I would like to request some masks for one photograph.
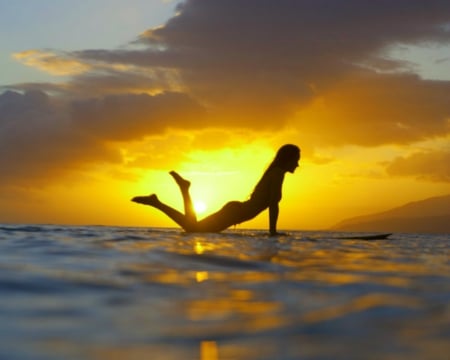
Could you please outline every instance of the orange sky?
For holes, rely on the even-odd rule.
[[[181,197],[168,172],[174,168],[192,181],[192,196],[206,205],[206,212],[214,211],[229,200],[245,200],[280,145],[293,142],[302,148],[302,162],[295,174],[286,176],[279,222],[279,229],[324,229],[345,218],[388,209],[407,202],[450,193],[450,80],[422,78],[410,62],[388,57],[387,51],[394,46],[428,43],[443,47],[449,43],[450,4],[432,0],[425,10],[419,0],[391,2],[387,1],[335,1],[331,7],[322,2],[277,0],[269,1],[184,1],[177,14],[160,26],[136,35],[136,40],[116,49],[97,49],[73,51],[29,49],[13,55],[19,61],[61,77],[60,81],[8,85],[0,95],[0,222],[162,226],[174,226],[170,221],[153,209],[129,202],[130,197],[156,192],[162,200],[181,208]],[[240,227],[266,228],[268,214],[264,213]]]

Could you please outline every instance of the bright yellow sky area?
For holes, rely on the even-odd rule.
[[[9,208],[8,214],[1,214],[6,221],[15,221],[19,218],[26,223],[46,223],[151,226],[175,226],[168,218],[154,209],[128,201],[132,196],[157,193],[160,199],[182,211],[182,202],[177,186],[167,172],[173,168],[192,181],[191,192],[194,201],[202,201],[206,206],[205,214],[199,214],[199,218],[218,209],[228,200],[245,200],[250,194],[259,177],[272,158],[276,147],[263,141],[246,142],[244,138],[234,141],[245,145],[220,150],[183,152],[184,162],[173,158],[167,162],[167,167],[154,170],[149,163],[148,168],[136,168],[129,165],[99,166],[78,174],[76,178],[64,177],[58,182],[24,193],[24,201],[17,202],[17,195],[6,202]],[[450,189],[447,184],[431,184],[425,180],[406,178],[392,178],[386,175],[380,164],[403,149],[387,147],[376,149],[354,148],[322,151],[321,157],[334,160],[322,165],[305,150],[299,167],[294,174],[286,174],[280,211],[279,229],[321,229],[326,228],[345,218],[388,209],[410,201],[447,193]],[[242,224],[238,228],[267,228],[269,214],[265,212],[252,221]],[[139,148],[146,147],[143,143],[133,145]],[[176,142],[165,146],[177,148]]]

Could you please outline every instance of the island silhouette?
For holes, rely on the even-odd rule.
[[[386,232],[425,233],[443,234],[450,233],[450,194],[448,195],[440,196],[429,198],[423,200],[411,202],[401,206],[382,212],[361,216],[346,219],[332,226],[330,230],[337,231]]]

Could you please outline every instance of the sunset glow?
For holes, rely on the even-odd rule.
[[[279,229],[324,229],[347,217],[382,211],[413,201],[450,193],[450,80],[447,71],[450,59],[450,3],[439,2],[424,9],[417,0],[392,4],[363,1],[338,1],[330,8],[314,2],[260,1],[211,1],[133,2],[112,2],[102,20],[111,21],[109,33],[86,35],[80,23],[80,38],[87,38],[85,46],[72,37],[64,49],[64,31],[47,30],[45,21],[36,19],[48,37],[47,43],[34,37],[33,22],[20,31],[30,31],[30,39],[22,44],[8,43],[3,69],[11,68],[0,92],[0,165],[3,171],[0,181],[0,222],[165,226],[177,226],[158,211],[131,203],[132,196],[154,194],[180,211],[183,207],[180,191],[168,172],[174,169],[190,180],[195,209],[200,218],[221,208],[229,200],[246,200],[281,144],[298,144],[303,151],[299,169],[285,177],[279,220]],[[53,8],[70,23],[79,3],[70,1]],[[86,33],[98,20],[102,1],[92,1],[97,12],[85,8]],[[26,6],[3,2],[4,14],[27,14]],[[241,227],[267,228],[266,212]],[[2,32],[19,42],[19,30]],[[421,22],[421,34],[416,31],[415,23]],[[30,80],[22,78],[29,71]]]
[[[195,201],[194,204],[194,208],[197,214],[202,214],[206,211],[207,207],[207,205],[202,201]]]

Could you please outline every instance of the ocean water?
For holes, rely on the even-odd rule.
[[[187,234],[175,229],[112,227],[91,226],[87,227],[0,225],[0,359],[198,359],[202,360],[255,359],[293,360],[298,359],[450,359],[450,235],[394,234],[387,240],[339,240],[334,238],[346,234],[327,232],[292,232],[286,237],[270,238],[263,231],[233,230],[218,234]]]

